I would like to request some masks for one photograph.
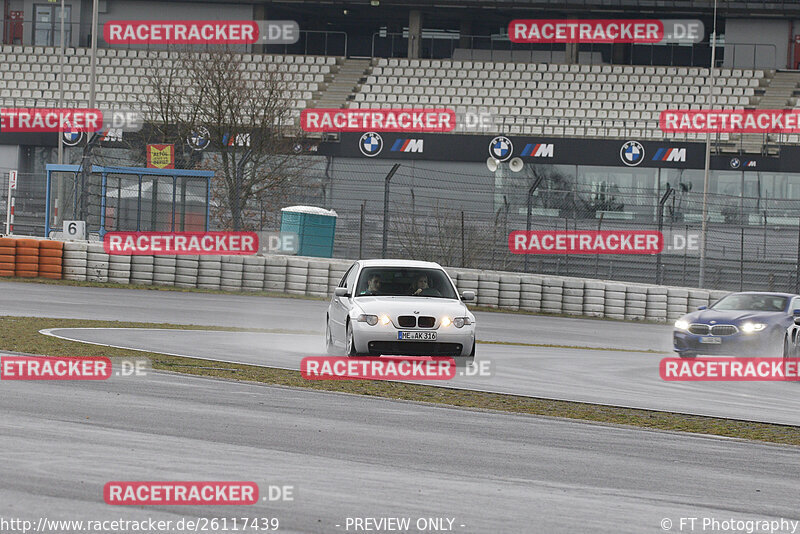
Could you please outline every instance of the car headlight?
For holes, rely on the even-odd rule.
[[[442,327],[448,327],[453,321],[447,316],[443,316],[441,320],[440,325]]]
[[[379,320],[381,325],[386,325],[390,323],[391,321],[388,315],[384,314],[382,315],[381,315]]]
[[[457,318],[453,319],[453,323],[456,328],[461,328],[466,325],[470,325],[471,321],[469,317],[455,317]]]
[[[377,325],[378,321],[378,316],[376,315],[360,314],[357,319],[360,322],[365,322],[371,326]]]
[[[742,324],[741,329],[744,333],[748,334],[761,331],[765,329],[767,325],[763,323],[756,323],[749,322]]]
[[[689,325],[688,321],[684,320],[677,320],[674,324],[674,328],[681,330],[688,331],[689,327]]]

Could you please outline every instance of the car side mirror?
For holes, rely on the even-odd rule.
[[[348,288],[344,287],[336,287],[334,291],[334,295],[338,297],[348,297],[349,293]]]
[[[794,320],[794,324],[796,325],[800,325],[800,309],[794,309],[793,312]]]
[[[702,306],[697,307],[697,310],[700,311],[708,309],[706,308],[708,307],[704,305]]]
[[[475,293],[476,292],[467,290],[462,293],[462,300],[465,301],[471,301],[475,300]]]

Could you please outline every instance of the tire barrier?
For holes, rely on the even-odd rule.
[[[158,285],[191,288],[257,291],[326,297],[331,295],[353,262],[349,260],[276,255],[258,256],[135,256],[107,255],[99,243],[67,242],[28,238],[0,238],[0,277],[18,276],[145,285]],[[701,306],[708,306],[730,292],[721,290],[627,284],[611,281],[445,267],[459,292],[475,291],[478,305],[493,308],[555,314],[579,315],[629,320],[670,321]]]
[[[177,261],[177,256],[154,256],[153,269],[153,281],[154,285],[165,286],[174,286],[176,281]]]
[[[310,261],[308,265],[308,278],[306,294],[319,297],[328,297],[329,265],[327,262],[317,261]]]
[[[605,294],[605,285],[602,281],[586,280],[584,283],[582,308],[583,306],[583,314],[592,317],[603,317],[604,312]]]
[[[616,319],[625,319],[626,287],[624,284],[607,281],[605,285],[604,317]]]
[[[147,285],[152,285],[154,281],[154,256],[135,255],[131,257],[131,273],[130,284]]]
[[[499,284],[499,293],[498,306],[502,309],[519,310],[521,299],[521,275],[501,274]]]
[[[14,272],[15,277],[28,278],[34,278],[38,277],[39,271],[39,240],[33,239],[16,239]]]
[[[543,278],[535,275],[522,275],[520,286],[520,309],[525,311],[536,312],[541,311],[542,303],[542,296]]]
[[[109,282],[109,254],[105,253],[103,245],[98,243],[89,243],[87,247],[86,277],[87,281],[98,282]]]
[[[477,305],[492,308],[498,308],[499,302],[500,274],[492,272],[481,271],[478,278],[477,301]]]
[[[235,256],[222,256],[221,261],[220,289],[230,291],[238,291],[242,289],[243,271],[244,271],[243,256],[233,255]]]
[[[63,246],[63,256],[62,265],[63,279],[75,281],[86,281],[87,253],[87,243],[81,242],[65,242]]]
[[[685,288],[668,287],[667,290],[667,320],[674,320],[687,313],[689,309],[688,301],[689,295],[689,290]]]
[[[551,277],[543,278],[542,289],[541,311],[545,313],[561,314],[563,309],[563,279]]]
[[[647,286],[631,285],[626,288],[625,306],[624,319],[631,321],[639,321],[644,320],[646,316],[647,296]]]
[[[282,293],[286,291],[286,285],[288,260],[287,256],[270,255],[266,257],[265,265],[264,290],[270,292],[277,292]]]
[[[306,295],[308,279],[308,269],[309,261],[307,258],[295,257],[289,257],[287,261],[286,272],[285,292],[290,294],[301,295]]]
[[[197,287],[204,289],[212,289],[219,290],[221,282],[221,269],[222,267],[221,256],[215,255],[203,255],[199,257],[198,270]]]
[[[16,240],[11,238],[0,238],[0,277],[13,277],[15,274],[16,252]]]
[[[662,322],[667,320],[667,313],[668,289],[665,287],[649,286],[647,291],[646,304],[645,319],[649,320]]]
[[[583,279],[571,278],[565,278],[563,282],[562,312],[569,315],[583,315],[583,303],[585,288],[585,283]]]
[[[262,291],[264,287],[266,258],[262,256],[243,256],[243,266],[242,289],[248,291]]]
[[[39,240],[39,276],[44,278],[55,279],[62,279],[63,257],[63,243],[59,241],[43,240]]]
[[[131,279],[131,268],[132,256],[126,255],[109,255],[109,260],[108,281],[112,283],[125,284],[129,284]]]

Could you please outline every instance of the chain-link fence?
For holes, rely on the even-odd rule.
[[[673,179],[676,189],[658,210],[666,189],[666,183],[659,187],[656,182],[624,186],[608,180],[591,181],[561,172],[554,166],[537,166],[520,173],[465,172],[460,163],[403,162],[386,185],[392,162],[317,158],[303,183],[285,185],[248,204],[247,230],[279,230],[281,207],[302,203],[336,210],[337,218],[334,256],[344,258],[371,258],[384,256],[436,261],[445,265],[653,283],[696,287],[700,282],[700,252],[692,243],[702,232],[703,188],[689,188]],[[777,194],[755,194],[745,186],[745,195],[710,193],[706,196],[707,239],[704,287],[716,289],[797,291],[800,278],[800,200]],[[144,177],[140,196],[138,178],[109,175],[104,219],[107,230],[134,230],[189,231],[202,229],[199,213],[205,199],[204,185],[180,182],[174,194],[171,179]],[[532,230],[658,230],[660,210],[666,250],[660,255],[624,255],[514,254],[509,250],[508,235],[515,230]],[[16,191],[16,234],[44,235],[44,192],[22,189]],[[53,188],[52,208],[60,194],[69,198],[63,218],[80,218],[80,199],[69,178],[64,189]],[[8,170],[0,174],[0,221],[5,222]],[[88,217],[98,217],[101,203],[100,194],[87,194]],[[44,181],[44,176],[20,174],[19,180]],[[531,183],[537,175],[543,175],[538,188],[531,192]],[[173,194],[179,207],[172,214]],[[669,251],[676,243],[686,247]],[[212,229],[221,229],[212,219]]]

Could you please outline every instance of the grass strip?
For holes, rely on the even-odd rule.
[[[153,368],[189,374],[312,389],[439,404],[463,408],[556,417],[653,429],[704,434],[790,445],[800,445],[800,427],[684,414],[617,407],[577,402],[561,401],[505,394],[478,392],[401,382],[369,381],[307,381],[296,371],[171,356],[155,353],[113,348],[68,341],[40,334],[39,330],[51,328],[153,328],[238,331],[243,329],[220,328],[166,324],[0,316],[0,350],[56,356],[101,356],[123,358],[149,358]]]

